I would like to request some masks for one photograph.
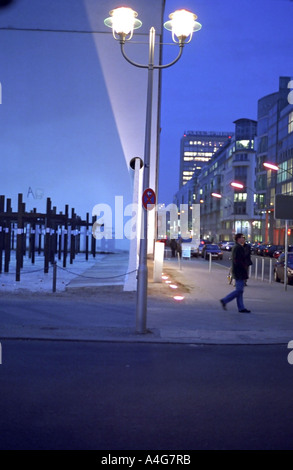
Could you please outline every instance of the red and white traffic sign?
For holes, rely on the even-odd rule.
[[[147,188],[143,193],[142,197],[142,201],[143,207],[147,210],[152,210],[156,203],[156,195],[153,189],[149,188]]]

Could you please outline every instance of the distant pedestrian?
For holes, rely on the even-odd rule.
[[[172,257],[175,257],[176,256],[177,244],[176,240],[175,239],[171,239],[170,246],[172,254]]]
[[[222,306],[225,311],[227,309],[226,305],[236,298],[238,310],[241,313],[250,313],[250,310],[245,309],[243,298],[245,283],[248,278],[248,269],[246,260],[245,255],[245,250],[243,246],[245,242],[245,238],[242,233],[235,234],[235,245],[232,250],[232,276],[235,281],[235,290],[220,300]]]

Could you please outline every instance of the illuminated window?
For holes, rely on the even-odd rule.
[[[234,202],[243,202],[247,200],[247,193],[235,193],[234,196]]]
[[[280,164],[279,165],[279,169],[277,177],[277,182],[280,183],[292,178],[292,171],[293,159],[291,159],[289,160],[284,162]]]
[[[211,152],[191,152],[188,151],[184,152],[184,158],[187,157],[212,157],[213,153]]]
[[[291,182],[289,183],[283,184],[282,187],[282,194],[292,194],[293,190],[293,183]]]

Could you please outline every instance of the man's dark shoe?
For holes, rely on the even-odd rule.
[[[227,308],[225,303],[221,298],[220,302],[222,306],[223,309],[226,310],[227,310]]]
[[[243,309],[238,311],[241,313],[251,313],[251,311],[247,309]]]

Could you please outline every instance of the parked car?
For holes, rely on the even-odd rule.
[[[202,252],[205,245],[204,244],[200,244],[197,251],[197,256],[202,256]]]
[[[275,265],[274,270],[274,278],[276,282],[279,282],[284,281],[285,263],[285,253],[282,253],[279,257]],[[287,274],[288,283],[291,284],[293,283],[293,253],[291,252],[289,253],[288,253]]]
[[[283,252],[283,250],[276,250],[273,254],[273,258],[276,259],[280,258],[279,257]]]
[[[202,258],[205,258],[207,261],[209,258],[211,252],[212,259],[216,258],[219,259],[223,259],[223,253],[219,246],[216,244],[206,244],[203,249],[202,252]]]
[[[263,256],[266,256],[273,257],[274,253],[277,251],[282,251],[284,250],[284,246],[282,245],[268,245],[264,248],[263,252]]]
[[[257,243],[253,243],[251,246],[251,254],[256,254],[257,252],[258,247],[260,246],[260,243],[256,242]]]
[[[226,251],[231,251],[233,247],[235,244],[236,243],[232,241],[230,242],[226,242],[222,244],[222,249]]]
[[[194,256],[200,256],[202,255],[202,251],[206,243],[207,245],[208,241],[207,240],[201,239],[197,249],[197,254]]]
[[[257,249],[256,250],[256,254],[260,256],[263,256],[263,253],[265,249],[266,249],[268,245],[264,244],[263,245],[259,245]]]
[[[199,241],[192,238],[188,239],[182,239],[182,242],[181,247],[183,251],[186,246],[186,248],[190,247],[190,252],[191,256],[198,256],[198,251]]]
[[[285,248],[286,247],[282,246],[282,249],[276,250],[273,255],[273,258],[277,259],[285,250]],[[293,246],[291,245],[289,245],[288,248],[288,252],[293,252]]]

